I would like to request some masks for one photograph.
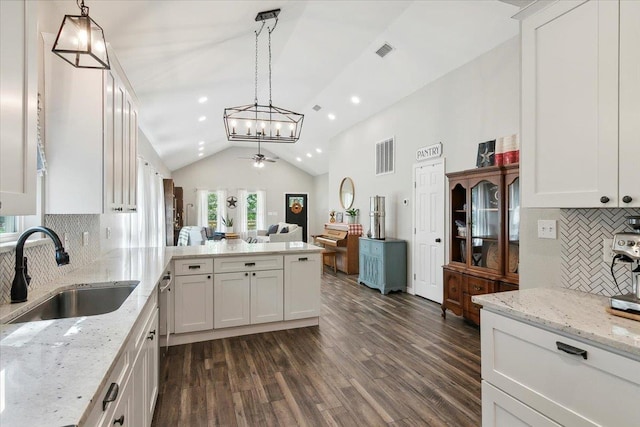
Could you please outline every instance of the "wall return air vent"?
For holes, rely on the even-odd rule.
[[[393,50],[393,47],[387,43],[384,43],[375,53],[382,58],[383,58]]]
[[[393,136],[391,138],[384,140],[380,142],[376,143],[376,153],[375,157],[376,161],[376,175],[380,175],[387,174],[395,172],[395,145]]]

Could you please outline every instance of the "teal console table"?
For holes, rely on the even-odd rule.
[[[372,288],[380,290],[382,294],[387,294],[391,291],[406,291],[407,280],[406,267],[407,263],[406,258],[406,242],[402,240],[388,238],[384,240],[379,240],[362,237],[359,240],[359,274],[358,281]]]

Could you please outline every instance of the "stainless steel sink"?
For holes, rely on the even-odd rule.
[[[101,284],[94,284],[90,287],[71,289],[59,292],[8,323],[20,323],[34,321],[98,315],[117,310],[138,285],[139,281],[124,281],[122,282],[112,282]]]

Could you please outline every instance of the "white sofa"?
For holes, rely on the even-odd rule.
[[[269,242],[287,242],[302,241],[302,228],[295,224],[280,222],[278,225],[277,232],[267,235],[267,230],[257,230],[257,241],[262,243]],[[285,228],[289,231],[285,233],[280,232]]]

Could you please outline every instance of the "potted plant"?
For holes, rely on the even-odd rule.
[[[232,233],[233,231],[233,218],[228,216],[225,218],[223,215],[221,218],[222,223],[225,227],[225,232],[228,233]]]
[[[348,222],[349,224],[353,224],[357,223],[357,218],[359,214],[359,209],[350,208],[352,209],[346,209],[346,214],[348,217]]]

